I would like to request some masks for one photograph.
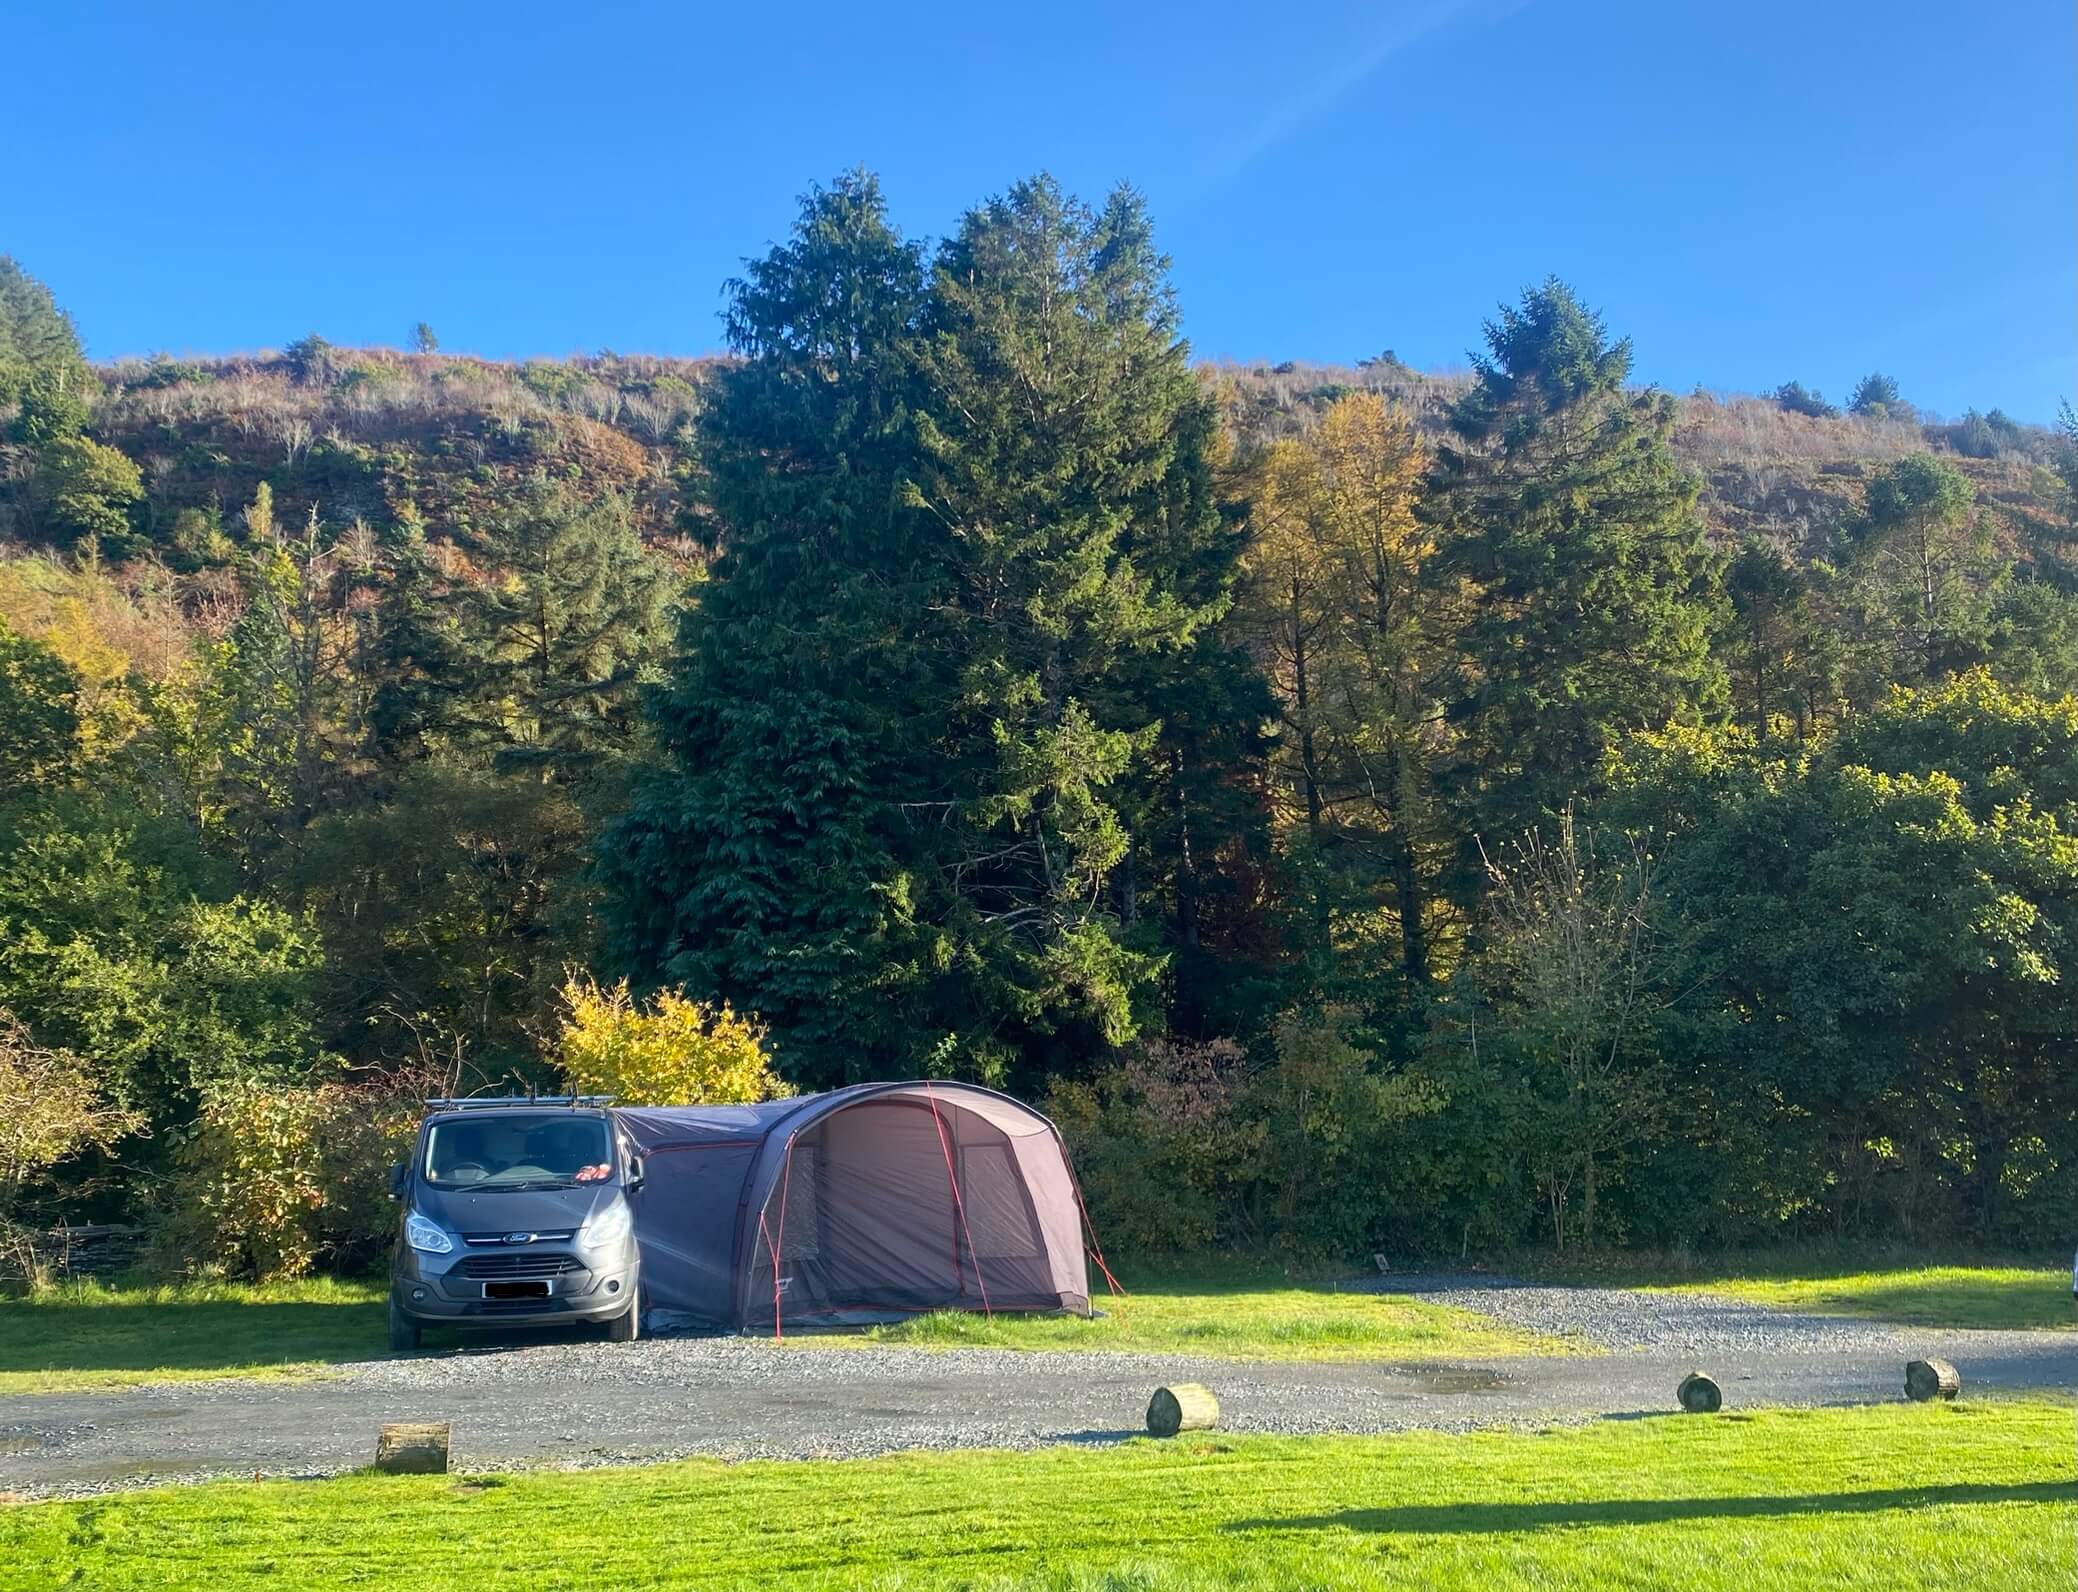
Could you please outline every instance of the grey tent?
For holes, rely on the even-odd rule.
[[[620,1108],[615,1113],[645,1164],[645,1182],[632,1199],[648,1325],[783,1333],[785,1326],[886,1322],[933,1309],[1089,1311],[1080,1200],[1058,1132],[1047,1118],[1012,1098],[977,1086],[938,1081],[861,1084],[825,1093],[745,1106]]]

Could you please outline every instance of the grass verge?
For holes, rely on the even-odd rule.
[[[1578,1344],[1512,1329],[1472,1313],[1396,1298],[1337,1291],[1331,1283],[1295,1284],[1278,1272],[1245,1264],[1149,1276],[1127,1298],[1099,1300],[1104,1314],[1091,1319],[1005,1315],[992,1319],[948,1312],[862,1332],[789,1335],[788,1343],[820,1348],[870,1346],[991,1347],[1190,1353],[1237,1359],[1410,1360],[1579,1352]],[[201,1378],[309,1375],[333,1364],[385,1356],[381,1283],[310,1278],[292,1283],[117,1287],[87,1282],[0,1302],[0,1395],[80,1391]],[[569,1330],[559,1329],[511,1341],[555,1341]],[[451,1341],[436,1334],[429,1347]]]
[[[1981,1328],[2073,1328],[2069,1272],[2012,1266],[1918,1266],[1882,1272],[1848,1272],[1839,1276],[1729,1276],[1706,1282],[1677,1283],[1677,1293],[1712,1293],[1780,1309],[1801,1309],[1817,1316],[1858,1316],[1910,1326],[1959,1326]]]
[[[2004,1592],[2069,1587],[2078,1510],[2069,1405],[2030,1401],[1652,1418],[1543,1432],[1297,1439],[1224,1437],[1028,1453],[912,1454],[849,1462],[678,1463],[643,1469],[448,1478],[351,1477],[321,1483],[232,1483],[0,1510],[0,1578],[104,1588],[412,1586],[417,1592],[670,1587],[1247,1589],[1518,1586],[1593,1588],[1981,1587],[1992,1574]]]
[[[2073,1328],[2075,1315],[2068,1274],[2059,1270],[2015,1267],[1938,1266],[1854,1272],[1818,1277],[1733,1276],[1677,1285],[1671,1291],[1717,1294],[1784,1310],[1868,1318],[1903,1324],[1947,1328]]]
[[[0,1395],[72,1391],[224,1376],[273,1376],[309,1374],[335,1362],[373,1358],[385,1353],[381,1283],[319,1278],[272,1284],[190,1284],[155,1287],[117,1287],[81,1282],[0,1301]]]
[[[809,1337],[811,1343],[1179,1353],[1247,1360],[1405,1360],[1591,1352],[1578,1342],[1517,1329],[1468,1311],[1397,1296],[1347,1290],[1330,1281],[1297,1283],[1267,1268],[1231,1266],[1184,1272],[1134,1271],[1125,1297],[1094,1294],[1091,1301],[1100,1313],[1091,1318],[938,1313],[844,1337]]]
[[[2013,1259],[1966,1256],[1902,1257],[1894,1249],[1859,1251],[1852,1249],[1802,1249],[1716,1258],[1619,1254],[1580,1262],[1523,1261],[1518,1272],[1547,1281],[1719,1295],[1784,1310],[1855,1317],[1934,1328],[2069,1329],[2078,1324],[2068,1268]]]

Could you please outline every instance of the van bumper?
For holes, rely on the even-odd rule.
[[[590,1269],[560,1271],[547,1277],[509,1275],[487,1278],[462,1275],[460,1265],[440,1274],[417,1265],[415,1255],[393,1271],[392,1295],[403,1314],[417,1322],[489,1329],[611,1320],[623,1314],[638,1301],[639,1268],[629,1260]],[[545,1281],[549,1291],[545,1297],[503,1298],[487,1297],[487,1284],[517,1283],[523,1286]]]

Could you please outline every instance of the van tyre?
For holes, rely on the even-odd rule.
[[[641,1295],[638,1289],[628,1308],[620,1315],[609,1320],[606,1324],[606,1337],[608,1342],[621,1343],[636,1341],[640,1335]]]
[[[388,1346],[393,1353],[415,1352],[421,1346],[421,1326],[403,1311],[393,1290],[388,1300]]]

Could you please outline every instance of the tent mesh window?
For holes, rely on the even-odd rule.
[[[784,1216],[784,1248],[787,1261],[815,1261],[821,1257],[821,1239],[824,1222],[820,1148],[813,1144],[797,1140],[791,1148],[786,1178]]]
[[[973,1251],[979,1259],[1030,1259],[1040,1255],[1040,1238],[1008,1142],[962,1145],[959,1157],[960,1192]]]

